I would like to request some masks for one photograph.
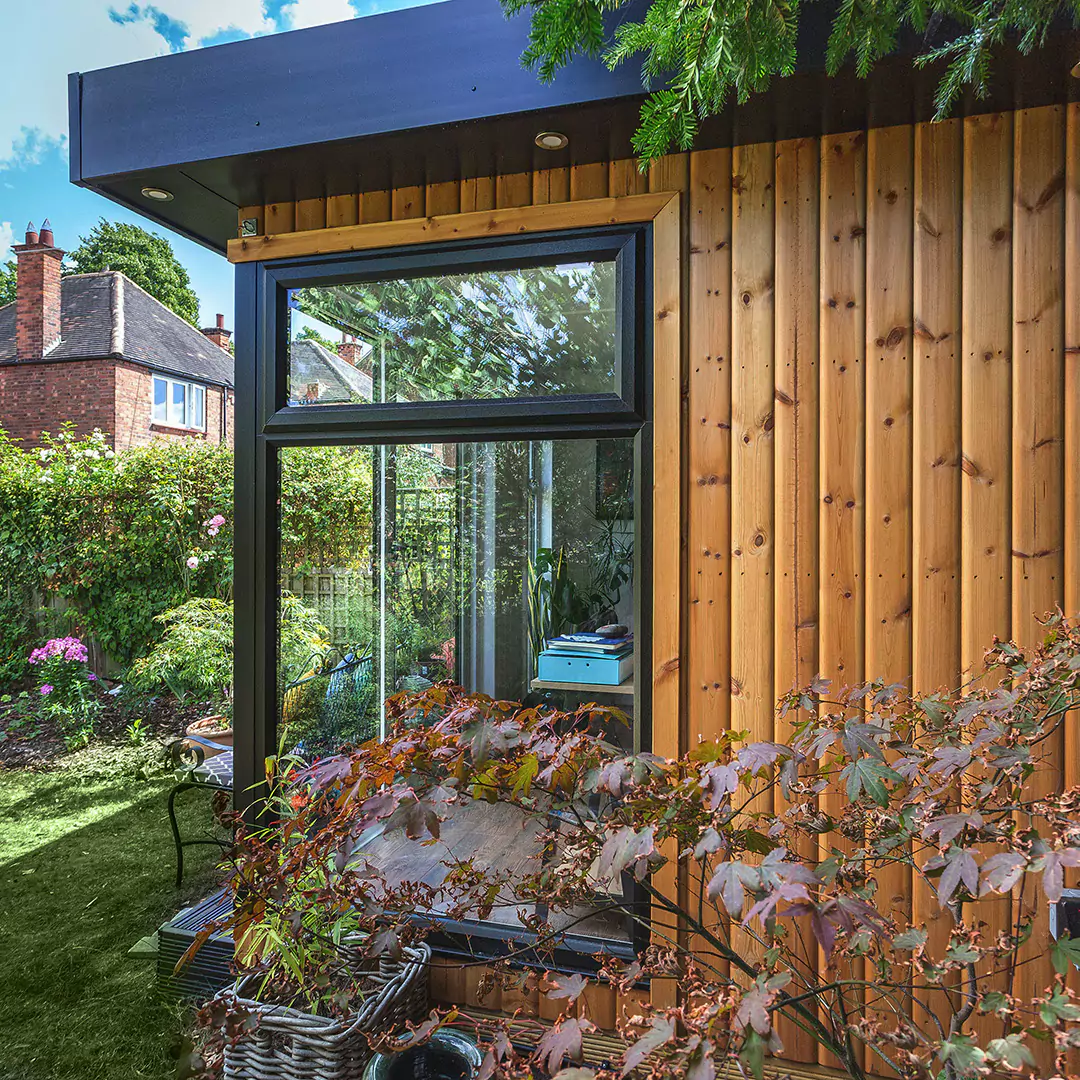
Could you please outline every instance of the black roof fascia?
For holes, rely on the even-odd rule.
[[[83,74],[80,111],[85,133],[80,145],[79,166],[82,178],[118,174],[225,157],[257,155],[270,151],[453,124],[640,94],[640,71],[627,64],[611,74],[599,59],[574,61],[548,86],[520,65],[529,27],[528,18],[505,19],[497,0],[453,0],[386,14],[179,53]],[[621,21],[641,14],[640,0],[618,13]]]
[[[627,63],[610,73],[599,60],[578,59],[546,86],[520,64],[528,35],[528,17],[505,18],[497,0],[448,0],[428,6],[176,54],[70,77],[71,180],[218,251],[236,234],[238,207],[631,157],[630,143],[643,97],[639,68]],[[915,69],[911,59],[933,42],[910,37],[864,81],[848,69],[829,79],[824,76],[824,54],[834,5],[804,6],[800,17],[799,70],[743,105],[734,105],[703,125],[696,146],[706,148],[930,119],[940,68]],[[1004,46],[987,99],[963,101],[956,111],[965,114],[1036,106],[1080,98],[1080,81],[1068,76],[1080,53],[1080,34],[1064,29],[1027,58]],[[551,127],[570,136],[569,149],[552,154],[535,148],[533,136]],[[634,0],[611,17],[611,24],[641,17],[646,0]],[[175,194],[170,203],[152,203],[140,194],[144,186],[161,186]]]

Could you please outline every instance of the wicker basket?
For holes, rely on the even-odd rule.
[[[225,1049],[224,1070],[225,1080],[360,1080],[370,1053],[366,1032],[389,1032],[427,1016],[430,949],[425,943],[413,948],[404,948],[401,960],[395,961],[383,956],[357,970],[358,986],[366,998],[354,1017],[342,1021],[247,999],[243,994],[257,975],[240,979],[236,987],[237,1004],[248,1009],[258,1017],[257,1028]]]

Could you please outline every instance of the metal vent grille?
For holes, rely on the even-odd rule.
[[[170,1001],[207,999],[232,982],[233,941],[228,933],[214,933],[190,962],[178,973],[175,968],[201,928],[228,913],[232,902],[223,890],[186,909],[159,928],[158,935],[157,988],[160,995]]]

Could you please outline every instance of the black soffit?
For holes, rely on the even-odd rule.
[[[433,5],[187,52],[69,77],[70,179],[218,251],[236,234],[238,207],[630,157],[642,94],[639,69],[627,64],[610,73],[599,61],[578,60],[545,86],[519,64],[527,40],[528,18],[505,19],[496,0],[448,0]],[[915,71],[910,60],[924,45],[913,38],[864,81],[848,70],[829,80],[822,72],[832,4],[804,6],[800,26],[800,68],[794,75],[702,126],[698,149],[911,122],[930,118],[939,69]],[[1063,30],[1028,58],[1003,50],[988,100],[965,100],[958,112],[970,114],[1080,99],[1080,81],[1068,75],[1080,56],[1080,34]],[[534,137],[541,130],[558,130],[570,137],[567,149],[553,153],[535,148]],[[155,204],[140,194],[143,187],[162,187],[174,194],[173,202]],[[640,0],[616,15],[631,20],[645,8]]]

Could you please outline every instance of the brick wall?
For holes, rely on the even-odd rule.
[[[23,440],[23,446],[40,446],[42,431],[57,433],[65,420],[73,421],[78,434],[88,434],[96,428],[111,432],[114,418],[114,399],[113,360],[88,360],[51,363],[45,362],[25,362],[0,366],[0,423],[13,437]]]
[[[225,442],[231,448],[234,444],[234,425],[235,421],[234,404],[234,392],[230,390],[224,392],[222,388],[207,387],[207,440],[215,444],[221,441],[223,402],[225,410]]]
[[[118,450],[123,450],[135,445],[143,445],[150,441],[150,431],[152,376],[148,369],[129,363],[115,362],[115,415],[111,428],[114,435],[114,447]]]
[[[0,366],[0,425],[27,447],[40,446],[42,431],[56,433],[65,419],[75,422],[77,434],[90,434],[96,427],[113,436],[113,446],[118,450],[148,443],[153,437],[190,438],[192,433],[151,423],[152,373],[141,365],[111,360],[79,361],[18,363]],[[217,445],[221,440],[222,388],[207,387],[207,441]],[[226,407],[226,442],[233,446],[234,396],[230,390]]]

